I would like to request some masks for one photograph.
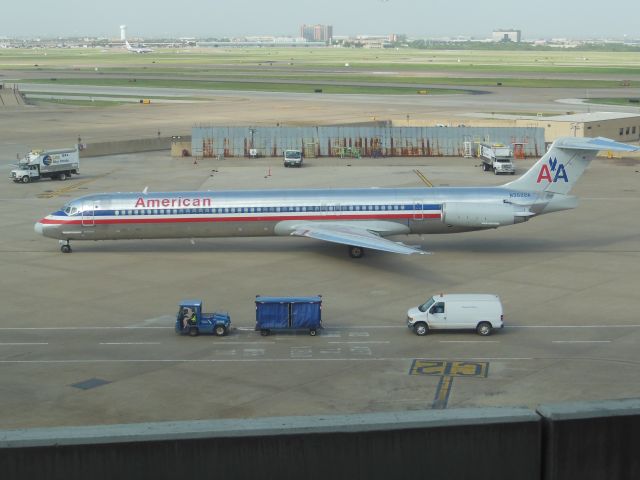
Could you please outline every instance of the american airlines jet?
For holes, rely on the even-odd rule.
[[[578,198],[569,195],[571,188],[600,150],[630,152],[640,148],[602,138],[563,137],[557,140],[539,161],[521,177],[502,186],[486,187],[260,190],[248,191],[143,192],[94,194],[72,200],[61,209],[35,223],[35,231],[47,237],[59,239],[62,253],[71,253],[71,240],[155,239],[213,237],[301,236],[347,245],[351,257],[360,258],[366,248],[400,254],[425,254],[421,249],[391,240],[385,237],[412,234],[449,233],[488,229],[525,222],[539,215],[575,208]]]
[[[147,47],[141,46],[143,47],[132,47],[126,39],[125,41],[126,48],[129,52],[133,53],[137,53],[141,54],[146,53],[152,53],[153,49]]]

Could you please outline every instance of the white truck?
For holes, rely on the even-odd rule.
[[[483,171],[493,170],[495,175],[502,173],[514,175],[515,173],[515,167],[513,163],[513,155],[510,147],[500,144],[489,144],[481,143],[479,146],[479,156],[482,162]]]
[[[284,167],[301,167],[303,160],[303,155],[301,150],[293,149],[289,149],[284,151]]]
[[[480,335],[489,336],[494,328],[503,328],[503,309],[499,296],[491,294],[440,294],[430,298],[422,305],[409,309],[407,313],[407,326],[420,336],[426,335],[430,329],[437,330],[469,329],[474,330]]]
[[[10,173],[10,178],[15,182],[27,183],[44,178],[48,178],[64,180],[74,174],[79,174],[79,151],[75,148],[68,149],[48,150],[35,150],[30,152],[22,159]]]

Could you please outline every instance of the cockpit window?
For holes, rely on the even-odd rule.
[[[64,208],[64,213],[68,215],[68,216],[72,216],[78,213],[78,208],[72,206],[68,206]]]

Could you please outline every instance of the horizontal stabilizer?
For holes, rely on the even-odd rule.
[[[615,151],[630,152],[639,151],[640,147],[619,142],[603,137],[590,138],[576,137],[562,137],[554,142],[554,146],[558,148],[565,149],[600,151]]]

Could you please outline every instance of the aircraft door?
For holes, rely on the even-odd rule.
[[[83,204],[81,222],[82,226],[95,226],[95,211],[99,209],[100,205],[98,201],[92,202],[86,202]]]
[[[423,203],[421,200],[414,200],[413,205],[413,214],[412,218],[414,221],[417,220],[424,220]]]

